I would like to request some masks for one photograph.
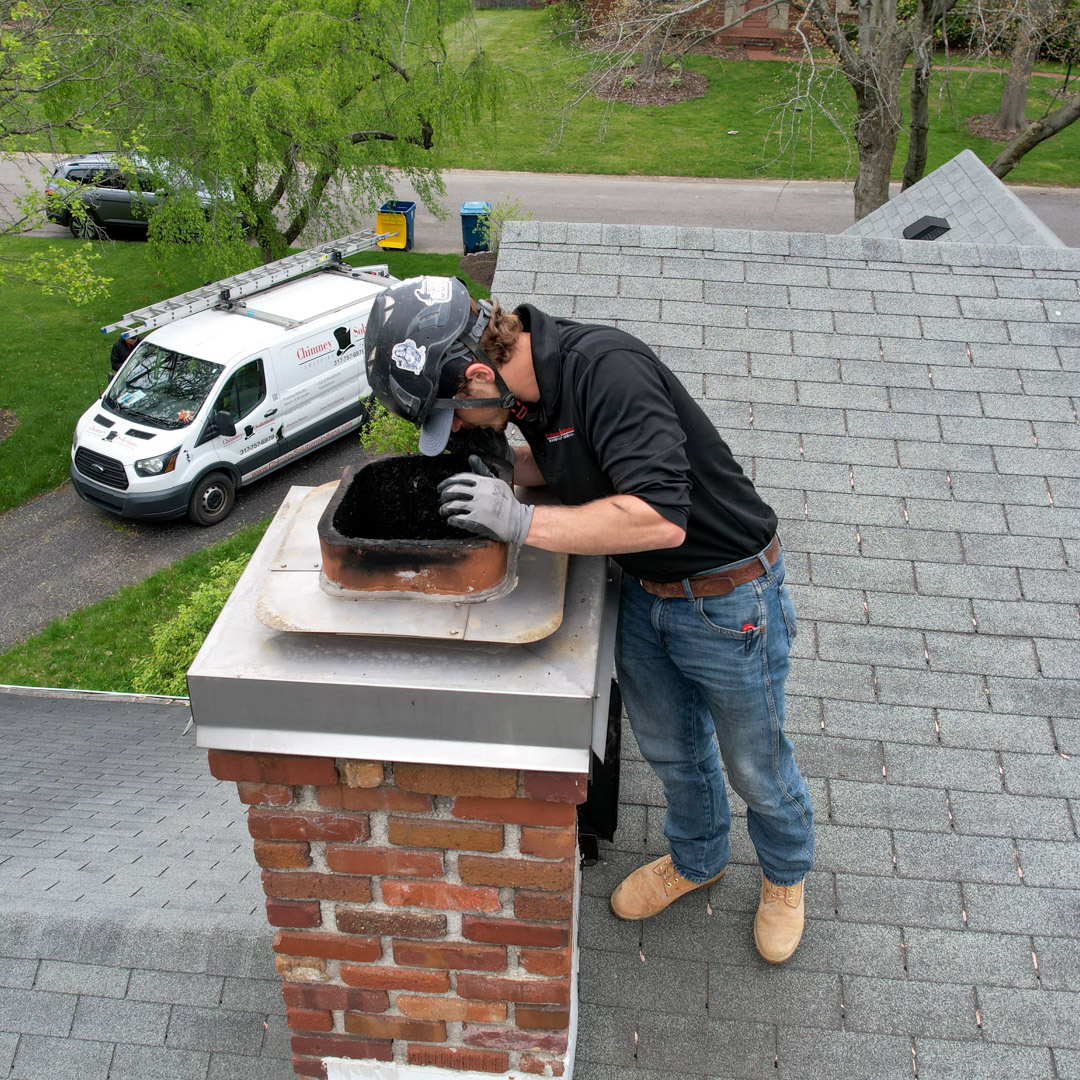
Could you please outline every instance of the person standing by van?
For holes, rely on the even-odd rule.
[[[110,364],[111,372],[110,377],[122,368],[124,364],[141,340],[138,336],[121,337],[113,344],[110,354]]]

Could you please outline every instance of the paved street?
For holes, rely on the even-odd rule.
[[[756,228],[764,230],[839,233],[853,223],[852,182],[726,180],[521,173],[489,171],[449,170],[446,175],[446,220],[439,220],[418,202],[415,220],[415,251],[458,252],[462,250],[460,207],[463,202],[517,200],[524,212],[531,212],[534,220],[579,223],[694,225],[716,228]],[[1067,245],[1080,247],[1080,192],[1075,189],[1017,186],[1016,193]],[[41,165],[24,159],[14,163],[0,161],[0,212],[25,177],[36,181]],[[400,200],[418,201],[413,187],[403,181],[395,191]],[[67,230],[53,224],[36,231],[36,235],[69,236]],[[365,223],[374,228],[374,218]]]

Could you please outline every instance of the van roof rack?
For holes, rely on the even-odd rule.
[[[343,266],[345,256],[375,247],[379,241],[393,234],[366,230],[356,232],[182,294],[128,313],[119,320],[101,328],[103,334],[123,329],[122,338],[144,333],[195,313],[219,306],[227,306],[276,285],[318,269],[346,269],[355,274],[355,268]],[[379,268],[372,268],[374,275],[379,275]]]

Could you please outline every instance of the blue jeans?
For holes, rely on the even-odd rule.
[[[675,870],[687,880],[701,883],[719,873],[729,861],[731,815],[720,764],[721,756],[732,788],[746,801],[748,830],[765,877],[778,886],[797,883],[813,867],[813,813],[808,788],[793,759],[792,745],[783,731],[785,681],[789,670],[789,649],[797,631],[781,553],[769,572],[721,597],[661,599],[646,592],[635,577],[623,577],[616,652],[618,679],[630,722],[642,753],[662,781],[667,802],[665,829]]]

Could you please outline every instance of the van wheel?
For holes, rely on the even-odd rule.
[[[107,239],[104,228],[99,224],[94,216],[90,211],[86,211],[82,216],[71,215],[69,226],[70,231],[74,237],[86,240]]]
[[[197,524],[207,526],[218,524],[228,516],[235,502],[235,484],[228,474],[221,472],[213,472],[202,478],[196,486],[189,501],[188,517]]]

